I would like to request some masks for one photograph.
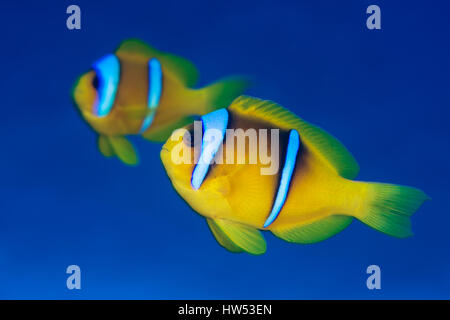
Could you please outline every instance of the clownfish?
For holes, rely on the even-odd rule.
[[[419,189],[399,185],[357,181],[353,180],[359,172],[359,166],[348,150],[335,138],[323,130],[301,119],[291,112],[275,103],[241,95],[230,106],[202,116],[197,126],[201,134],[195,134],[195,123],[175,131],[162,148],[160,155],[162,162],[174,188],[192,209],[204,217],[213,235],[220,245],[232,252],[246,252],[252,254],[263,254],[266,250],[266,244],[261,231],[270,231],[276,236],[288,242],[306,244],[322,241],[344,230],[354,218],[375,229],[391,236],[402,238],[412,235],[410,217],[428,197]],[[261,140],[271,149],[266,152],[275,164],[270,164],[265,157],[256,158],[254,153],[263,154]],[[239,130],[248,144],[240,147],[237,143]],[[270,166],[278,170],[263,173]],[[252,146],[251,139],[257,147]]]
[[[98,146],[102,154],[107,157],[116,156],[126,164],[133,165],[139,162],[134,146],[127,140],[126,135],[140,135],[149,141],[163,142],[169,137],[173,130],[189,123],[196,117],[226,106],[242,93],[250,83],[244,78],[234,77],[225,79],[200,89],[193,89],[198,79],[198,72],[192,63],[180,57],[159,51],[136,39],[130,39],[121,43],[115,52],[107,55],[94,62],[91,69],[77,79],[72,91],[72,99],[86,122],[99,134]]]

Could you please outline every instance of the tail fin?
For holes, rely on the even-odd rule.
[[[233,100],[242,94],[250,85],[250,81],[243,77],[230,77],[218,81],[206,87],[202,88],[197,91],[202,95],[203,105],[203,110],[199,110],[199,114],[203,115],[213,111],[220,108],[225,108],[229,106]]]
[[[404,238],[412,235],[411,224],[410,217],[417,211],[424,201],[430,199],[425,193],[418,189],[410,187],[389,184],[375,183],[365,183],[367,187],[367,205],[363,207],[357,218],[374,229],[395,237]]]

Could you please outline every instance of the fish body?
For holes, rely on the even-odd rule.
[[[250,164],[250,147],[246,152],[244,161],[238,162],[238,147],[235,143],[229,150],[228,145],[232,143],[226,133],[214,157],[215,161],[209,165],[206,174],[200,174],[202,166],[199,160],[206,151],[208,140],[206,130],[200,143],[190,146],[191,159],[189,163],[174,164],[174,155],[180,146],[186,147],[185,137],[176,131],[162,148],[161,159],[174,188],[195,211],[206,218],[213,235],[222,246],[233,252],[265,253],[266,245],[260,230],[267,230],[287,241],[297,243],[313,243],[327,239],[346,228],[355,218],[380,231],[396,237],[406,237],[411,235],[410,217],[428,197],[421,191],[414,188],[395,185],[354,181],[360,167],[345,147],[336,139],[321,129],[306,122],[273,102],[242,96],[234,101],[229,107],[202,117],[202,128],[208,127],[208,121],[217,127],[216,117],[225,119],[227,129],[240,130],[257,129],[259,144],[262,138],[261,132],[272,132],[277,129],[279,134],[271,133],[267,135],[268,147],[272,157],[277,151],[278,157],[273,157],[278,169],[274,174],[261,174],[269,165],[260,160]],[[230,149],[235,160],[216,163],[218,158],[226,159]],[[192,126],[184,128],[191,134]],[[272,148],[277,143],[279,148]]]
[[[229,78],[200,89],[194,89],[199,74],[193,64],[183,58],[157,50],[136,39],[130,39],[123,42],[114,53],[106,55],[94,63],[91,70],[79,77],[74,86],[72,96],[75,103],[84,119],[99,135],[98,145],[103,156],[118,156],[120,160],[128,164],[137,164],[138,158],[133,146],[125,137],[129,135],[140,135],[150,141],[163,142],[169,137],[173,130],[190,122],[195,117],[228,105],[232,100],[242,93],[248,85],[248,81],[241,78]]]

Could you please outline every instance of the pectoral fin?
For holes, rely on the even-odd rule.
[[[104,150],[108,155],[108,151],[112,151],[114,155],[116,155],[120,160],[126,164],[131,165],[138,165],[138,157],[136,152],[131,142],[128,141],[125,137],[121,136],[107,136],[109,137],[104,137],[107,143],[102,143],[102,147],[100,148],[101,152],[105,155]],[[100,140],[99,138],[99,148],[100,146]],[[106,146],[110,146],[109,150]]]
[[[230,221],[221,219],[213,219],[207,218],[207,222],[214,236],[221,246],[232,252],[246,252],[251,254],[258,255],[265,253],[266,249],[266,243],[260,231],[254,228]]]

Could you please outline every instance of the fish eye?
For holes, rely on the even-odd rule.
[[[194,127],[195,126],[191,125],[190,126],[186,128],[186,131],[183,137],[183,142],[184,142],[186,146],[193,147],[195,146],[194,131]]]
[[[95,75],[93,79],[92,80],[92,86],[97,90],[99,87],[99,78],[95,72]]]
[[[114,102],[117,91],[120,78],[120,63],[117,57],[112,54],[110,54],[93,63],[93,69],[95,73],[95,77],[92,81],[92,85],[97,88],[98,98],[94,106],[94,112],[97,116],[102,117],[108,115],[114,104]]]

